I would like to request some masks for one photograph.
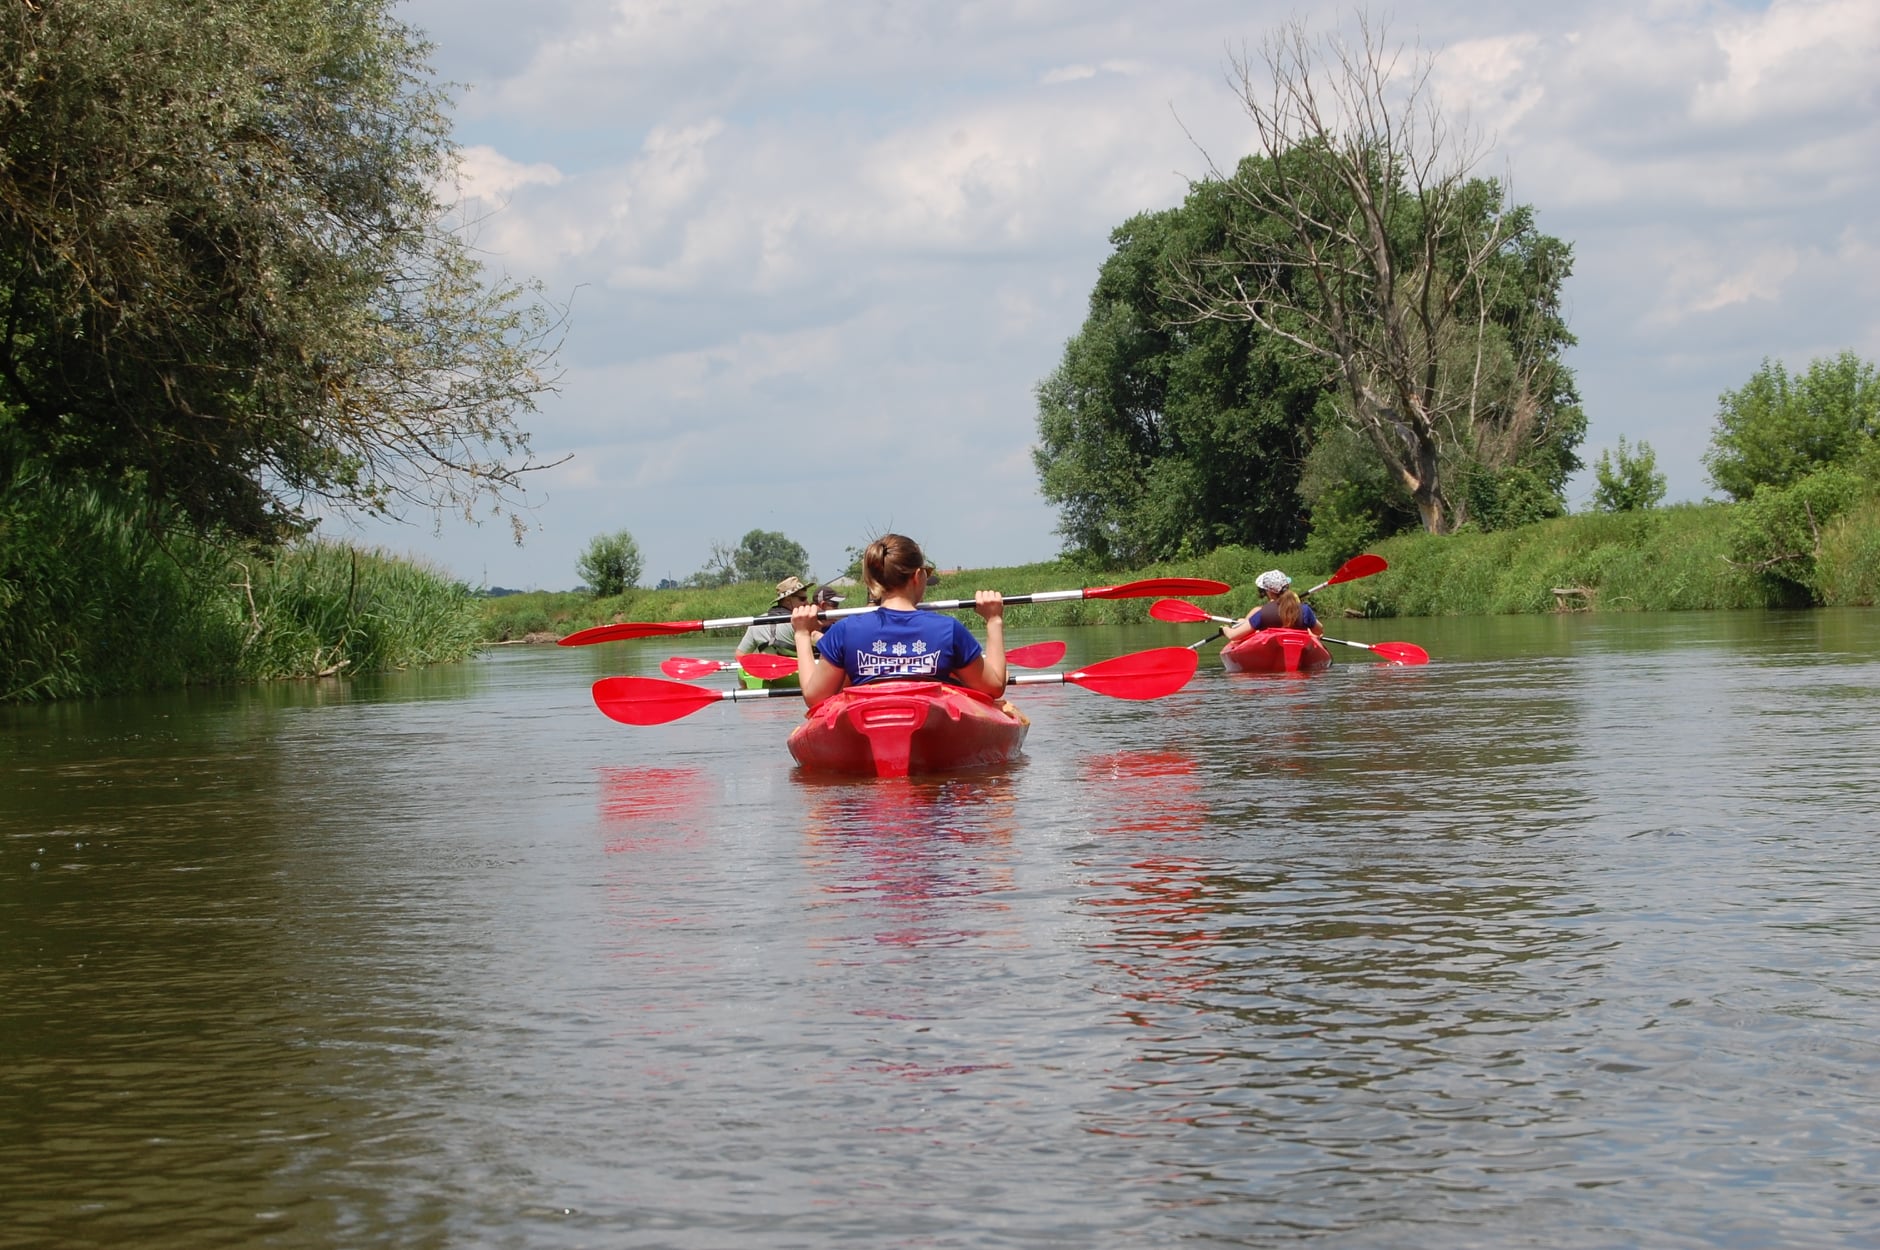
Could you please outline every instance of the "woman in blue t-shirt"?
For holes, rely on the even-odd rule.
[[[1007,675],[1003,637],[1003,599],[999,591],[976,591],[974,608],[987,623],[984,647],[956,618],[917,607],[936,574],[916,542],[902,535],[887,534],[870,544],[863,554],[863,576],[878,611],[841,617],[828,625],[819,640],[813,637],[820,625],[815,604],[794,608],[791,617],[805,702],[813,708],[848,685],[894,679],[944,681],[996,697],[1004,692]]]
[[[1305,629],[1320,637],[1324,630],[1311,607],[1300,600],[1299,596],[1290,589],[1290,578],[1280,570],[1274,569],[1261,574],[1256,580],[1256,585],[1264,594],[1263,602],[1249,614],[1247,620],[1227,626],[1222,632],[1229,644],[1257,630],[1276,628]]]

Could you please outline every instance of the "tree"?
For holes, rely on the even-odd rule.
[[[1667,476],[1657,471],[1655,453],[1648,442],[1641,440],[1635,450],[1628,448],[1627,440],[1620,436],[1616,453],[1603,450],[1595,468],[1597,483],[1593,502],[1595,510],[1605,512],[1648,510],[1662,502],[1667,490]]]
[[[1716,428],[1703,459],[1714,484],[1737,500],[1748,500],[1765,487],[1789,487],[1822,468],[1855,460],[1880,440],[1880,385],[1874,366],[1849,351],[1832,358],[1814,359],[1803,376],[1791,379],[1782,363],[1767,360],[1742,388],[1720,395]]]
[[[407,502],[465,510],[508,507],[533,463],[518,419],[550,387],[556,323],[533,287],[486,279],[462,224],[438,197],[458,165],[441,91],[428,83],[427,44],[389,14],[396,0],[64,0],[6,5],[0,18],[0,488],[37,463],[61,479],[151,502],[199,531],[267,541],[307,528],[313,504],[387,512]]]
[[[613,533],[595,536],[577,563],[577,571],[597,597],[613,597],[636,585],[643,573],[643,558],[637,543],[628,530],[620,530]]]
[[[735,548],[715,539],[711,544],[710,556],[702,568],[685,579],[685,584],[696,587],[715,588],[748,581],[777,582],[788,576],[803,576],[809,564],[807,551],[782,533],[754,529],[746,534]]]
[[[1318,49],[1298,21],[1268,39],[1260,63],[1238,56],[1230,64],[1238,94],[1255,127],[1260,151],[1212,180],[1245,205],[1229,247],[1183,265],[1184,297],[1197,319],[1246,321],[1315,357],[1336,384],[1347,421],[1368,440],[1409,495],[1426,530],[1442,534],[1469,519],[1469,491],[1452,487],[1455,475],[1509,477],[1508,489],[1527,497],[1530,481],[1558,491],[1579,463],[1573,452],[1585,430],[1572,380],[1559,355],[1573,341],[1560,314],[1560,287],[1570,270],[1571,248],[1537,230],[1532,209],[1510,203],[1500,182],[1471,177],[1486,148],[1466,131],[1453,131],[1427,88],[1432,62],[1422,55],[1407,64],[1362,17],[1355,46],[1333,37]]]
[[[1171,279],[1180,260],[1222,246],[1236,201],[1207,185],[1197,187],[1178,208],[1133,217],[1111,234],[1112,253],[1099,271],[1087,318],[1056,369],[1038,388],[1038,443],[1033,453],[1044,497],[1059,507],[1059,531],[1071,551],[1106,566],[1135,565],[1202,552],[1233,541],[1290,550],[1305,537],[1305,510],[1296,485],[1313,433],[1312,411],[1323,389],[1318,368],[1289,345],[1244,323],[1188,321]]]
[[[736,581],[778,582],[787,577],[804,575],[809,565],[808,553],[803,547],[780,532],[754,529],[743,536],[738,546],[730,555]]]

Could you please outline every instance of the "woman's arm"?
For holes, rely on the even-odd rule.
[[[829,663],[815,649],[815,639],[820,636],[817,606],[809,603],[792,610],[791,622],[798,659],[798,669],[804,700],[811,710],[843,688],[847,680],[846,671]]]
[[[975,609],[986,622],[986,639],[981,655],[971,663],[955,671],[953,675],[968,688],[993,697],[1002,696],[1007,683],[1007,667],[1003,634],[1003,600],[1000,591],[979,590],[975,596]]]
[[[1223,626],[1221,632],[1226,642],[1231,643],[1246,637],[1254,631],[1252,620],[1254,613],[1250,613],[1247,617],[1242,618],[1231,624]]]

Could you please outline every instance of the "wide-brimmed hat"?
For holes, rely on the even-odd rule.
[[[838,595],[832,587],[825,585],[818,589],[815,593],[813,601],[820,606],[839,605],[845,601],[843,596]]]
[[[1290,579],[1282,570],[1274,569],[1263,573],[1256,579],[1256,586],[1263,591],[1274,592],[1283,591],[1290,586]]]
[[[776,597],[773,602],[773,606],[792,596],[807,596],[808,587],[799,577],[790,576],[776,584]]]

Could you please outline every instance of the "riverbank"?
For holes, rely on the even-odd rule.
[[[1880,505],[1859,507],[1822,529],[1806,582],[1794,580],[1794,562],[1758,568],[1737,551],[1735,504],[1689,504],[1638,512],[1574,515],[1497,533],[1405,534],[1368,546],[1390,562],[1387,572],[1318,592],[1313,602],[1327,616],[1398,617],[1589,611],[1604,612],[1715,610],[1809,606],[1872,606],[1880,595]],[[533,593],[484,601],[481,627],[487,643],[556,637],[600,623],[730,618],[764,613],[770,605],[770,587],[750,584],[715,589],[639,590],[603,600],[573,593]],[[1230,583],[1233,592],[1205,601],[1209,611],[1228,616],[1249,611],[1257,600],[1252,582],[1264,568],[1283,567],[1301,587],[1323,581],[1336,568],[1307,566],[1299,553],[1280,554],[1230,546],[1198,559],[1120,571],[1095,570],[1064,561],[949,572],[936,594],[964,599],[981,586],[1011,594],[1110,585],[1156,576],[1208,577]],[[1143,623],[1153,599],[1081,601],[1012,607],[1007,617],[1015,627]]]
[[[110,501],[85,491],[15,490],[0,500],[0,702],[30,702],[248,680],[331,677],[462,659],[477,651],[482,633],[477,602],[465,586],[436,569],[380,552],[325,542],[304,542],[268,556],[245,552],[154,529]]]

